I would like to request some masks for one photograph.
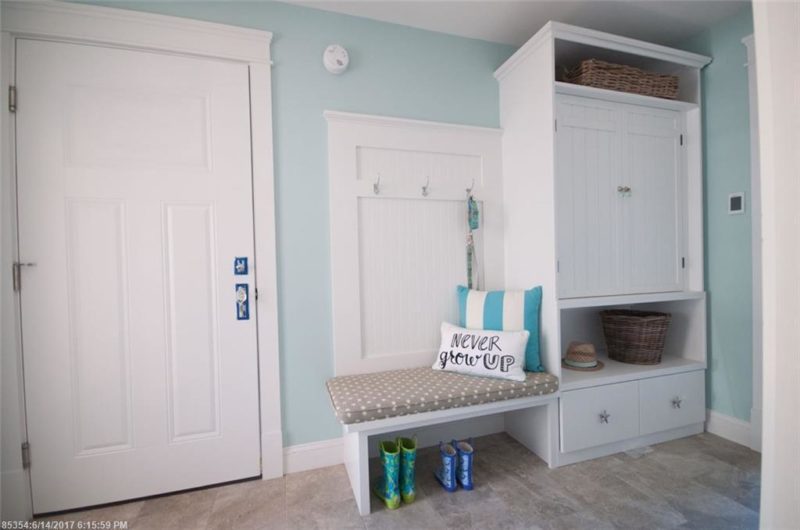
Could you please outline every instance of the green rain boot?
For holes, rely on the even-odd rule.
[[[390,441],[382,441],[379,446],[381,465],[383,472],[383,477],[379,478],[373,490],[376,495],[384,502],[388,509],[394,510],[398,508],[400,504],[399,482],[400,466],[400,450],[396,442]]]
[[[417,449],[416,438],[398,438],[397,443],[400,450],[400,491],[403,502],[407,504],[414,502],[416,496],[415,475],[415,465]]]

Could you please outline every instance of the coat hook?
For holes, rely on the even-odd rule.
[[[380,193],[380,178],[381,180],[380,174],[378,174],[377,181],[373,183],[373,191],[376,196]]]
[[[471,195],[474,188],[475,180],[473,176],[470,187],[466,189],[466,190],[468,196]]]
[[[429,190],[430,178],[428,175],[426,178],[426,183],[422,188],[422,196],[426,198],[429,194]]]

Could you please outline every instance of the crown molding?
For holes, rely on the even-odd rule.
[[[107,7],[48,1],[2,1],[1,30],[19,38],[55,38],[66,41],[103,43],[126,47],[175,52],[252,63],[270,63],[271,32],[170,16]]]

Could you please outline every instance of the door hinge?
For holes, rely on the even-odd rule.
[[[558,119],[554,120],[554,131],[557,132],[557,120]]]
[[[684,269],[685,269],[685,257],[682,257],[681,260],[681,268]]]
[[[560,260],[557,260],[557,273],[561,272],[560,271]]]
[[[683,146],[684,144],[684,138],[683,134],[680,134],[680,145]]]
[[[16,87],[10,84],[8,91],[8,108],[9,112],[14,113],[16,112],[17,104],[17,94]]]
[[[258,300],[259,296],[259,293],[257,288],[254,289],[255,296],[255,300]]]
[[[29,469],[31,464],[30,447],[29,442],[23,442],[21,445],[21,451],[22,463],[23,469]]]
[[[21,290],[21,271],[22,267],[33,267],[37,264],[30,262],[12,262],[12,277],[13,291],[17,292]]]
[[[20,263],[15,261],[12,265],[12,276],[13,292],[19,292],[21,288]]]

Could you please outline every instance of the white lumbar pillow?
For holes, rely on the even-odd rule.
[[[524,371],[526,347],[530,334],[527,330],[511,331],[470,330],[445,322],[441,326],[441,343],[433,369],[449,371],[472,375],[507,379],[517,381],[523,381],[527,378]]]

